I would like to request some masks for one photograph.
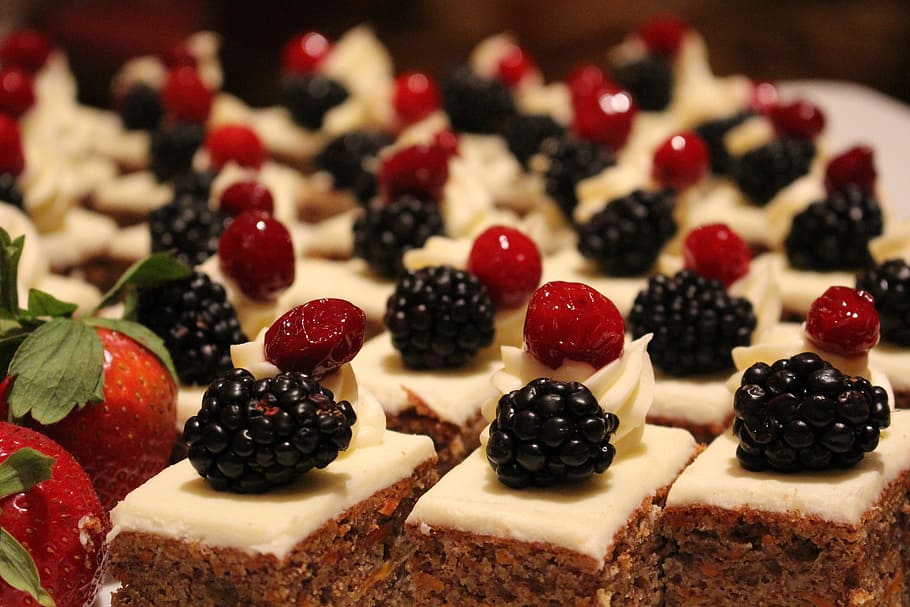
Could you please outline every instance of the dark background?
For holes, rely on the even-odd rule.
[[[6,25],[29,24],[42,29],[67,50],[85,102],[106,104],[110,76],[128,57],[167,49],[176,41],[199,29],[212,29],[224,35],[222,59],[226,69],[226,88],[255,104],[270,104],[276,97],[279,53],[283,42],[299,30],[314,29],[336,38],[353,25],[366,22],[372,25],[393,56],[397,69],[423,69],[437,74],[465,59],[472,46],[486,35],[511,30],[537,60],[548,78],[561,78],[580,60],[603,62],[605,51],[650,15],[671,12],[681,16],[706,35],[712,67],[718,74],[745,73],[757,79],[825,78],[858,81],[910,103],[910,3],[906,0],[566,0],[559,2],[520,0],[352,0],[280,2],[271,0],[233,2],[210,0],[95,0],[45,1],[11,0],[12,4],[0,14]]]

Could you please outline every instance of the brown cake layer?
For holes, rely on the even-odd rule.
[[[435,459],[422,463],[412,475],[362,501],[302,540],[284,560],[268,554],[250,554],[236,549],[216,547],[138,532],[123,532],[111,544],[111,572],[123,585],[112,597],[112,607],[221,607],[332,606],[412,605],[411,584],[403,565],[413,550],[402,531],[403,523],[417,499],[437,480]]]
[[[907,564],[906,531],[910,472],[906,472],[887,487],[877,504],[866,512],[860,524],[850,525],[825,521],[818,517],[803,517],[745,509],[729,510],[705,505],[666,508],[660,530],[667,543],[663,568],[666,585],[666,606],[713,607],[747,605],[774,607],[883,607],[907,605],[908,590],[904,578],[904,568]]]
[[[894,407],[900,409],[906,409],[910,408],[910,390],[902,390],[904,391],[894,390],[894,396],[895,400]]]
[[[733,419],[732,406],[730,414],[722,423],[698,424],[675,418],[647,415],[647,423],[663,426],[681,428],[687,430],[695,437],[696,441],[702,444],[710,443],[713,439],[723,433],[732,425]]]

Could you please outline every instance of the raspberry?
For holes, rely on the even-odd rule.
[[[222,271],[236,282],[245,296],[258,301],[270,301],[294,282],[295,272],[294,253],[290,235],[286,227],[271,215],[252,210],[239,214],[226,229],[219,240],[218,251]]]
[[[441,199],[443,189],[448,179],[448,168],[449,154],[439,146],[418,144],[400,150],[382,160],[378,172],[377,179],[380,190],[388,200],[405,195],[409,195],[428,200],[437,201]]]
[[[408,273],[400,280],[388,301],[384,322],[390,333],[393,346],[400,351],[404,365],[412,369],[462,368],[482,348],[491,344],[493,339],[495,306],[482,282],[475,275],[447,266],[430,266]]]
[[[172,69],[169,73],[161,90],[161,99],[167,115],[174,121],[204,124],[208,117],[213,100],[213,93],[202,81],[196,69],[192,67],[184,66]]]
[[[290,39],[284,46],[282,52],[282,68],[286,73],[305,74],[315,71],[332,50],[332,43],[323,35],[317,32],[305,32]]]
[[[348,99],[349,94],[346,88],[333,79],[315,73],[306,75],[294,75],[284,78],[282,82],[281,99],[283,104],[289,111],[293,119],[298,125],[311,130],[318,130],[322,125],[325,114]]]
[[[685,238],[682,250],[685,269],[690,269],[702,276],[720,281],[726,287],[747,274],[752,255],[749,247],[741,237],[724,224],[708,224],[692,230]]]
[[[903,259],[891,259],[862,271],[857,276],[856,287],[868,292],[873,296],[880,319],[880,332],[883,339],[891,343],[905,347],[910,346],[910,267]]]
[[[536,64],[532,57],[523,49],[520,46],[512,44],[503,54],[498,61],[496,68],[496,79],[510,87],[516,87],[526,76],[538,70]]]
[[[231,124],[218,127],[209,132],[204,141],[204,145],[209,155],[212,166],[219,171],[227,162],[232,161],[243,167],[257,169],[262,165],[266,158],[266,151],[261,140],[255,132],[247,126],[238,124]]]
[[[443,218],[438,205],[431,201],[423,201],[412,196],[403,196],[387,204],[372,204],[356,219],[353,227],[354,235],[354,255],[367,261],[371,268],[382,276],[393,278],[401,275],[406,271],[401,261],[404,254],[408,249],[421,247],[429,237],[443,232]]]
[[[130,88],[118,104],[118,111],[124,126],[128,130],[154,130],[160,122],[163,115],[163,110],[158,92],[153,88],[145,84],[136,84]]]
[[[728,117],[703,123],[695,128],[695,132],[707,146],[709,155],[711,172],[717,175],[724,175],[730,172],[732,160],[724,144],[724,138],[729,131],[740,125],[753,115],[751,112],[741,112]]]
[[[151,247],[153,252],[174,250],[176,258],[182,263],[191,267],[202,263],[217,251],[219,239],[227,225],[228,217],[209,208],[207,199],[185,194],[175,196],[173,201],[149,213],[149,227],[151,235]]]
[[[443,105],[448,115],[453,129],[458,132],[491,133],[498,133],[507,119],[516,113],[511,93],[508,87],[501,82],[480,77],[467,65],[456,68],[442,83]]]
[[[376,159],[381,149],[392,143],[392,139],[387,133],[368,131],[353,131],[344,134],[331,141],[315,158],[314,163],[317,168],[328,172],[332,175],[334,188],[350,190],[360,203],[366,205],[377,193],[375,171]]]
[[[271,214],[274,210],[274,201],[271,193],[267,187],[255,180],[246,180],[233,183],[222,192],[219,202],[219,210],[233,217],[247,210],[256,210]]]
[[[843,286],[832,286],[814,301],[807,316],[805,327],[806,337],[822,350],[844,356],[857,356],[865,354],[878,343],[880,331],[880,323],[873,296],[868,292]]]
[[[266,332],[264,350],[265,358],[283,371],[295,371],[306,373],[319,380],[351,361],[363,345],[366,319],[363,310],[343,299],[326,298],[314,300],[290,309],[277,319]]]
[[[583,481],[608,469],[615,457],[615,448],[609,441],[621,423],[615,414],[603,411],[590,390],[579,382],[567,383],[540,377],[522,388],[503,395],[497,403],[496,416],[490,427],[490,438],[486,448],[486,455],[499,480],[508,487],[517,489],[529,486],[547,486],[559,483]]]
[[[637,60],[620,64],[613,66],[611,71],[613,80],[617,85],[630,92],[638,107],[644,111],[661,111],[667,108],[671,102],[674,80],[672,66],[666,58],[654,54]]]
[[[0,61],[4,66],[17,67],[25,70],[31,73],[35,73],[43,67],[52,51],[52,44],[45,35],[38,31],[26,29],[10,32],[0,45]]]
[[[186,422],[183,435],[189,447],[188,459],[196,471],[217,490],[241,493],[262,493],[272,488],[288,484],[314,468],[324,468],[337,458],[339,452],[348,449],[352,436],[352,427],[356,420],[354,409],[348,401],[335,402],[333,394],[308,375],[297,372],[283,373],[274,377],[255,380],[250,372],[244,369],[234,369],[210,384],[205,393],[200,411]]]
[[[25,160],[22,148],[20,130],[16,121],[8,116],[0,113],[0,173],[7,173],[17,177],[25,167]]]
[[[392,101],[397,116],[406,125],[418,122],[442,107],[442,98],[438,87],[434,79],[426,73],[413,71],[408,71],[397,76],[394,85]]]
[[[151,159],[150,168],[160,182],[177,179],[192,172],[192,163],[195,153],[202,144],[205,134],[205,130],[201,125],[190,123],[179,123],[175,124],[163,124],[151,135],[150,152]]]
[[[581,64],[572,69],[566,79],[566,85],[568,86],[573,103],[579,99],[586,99],[592,97],[605,86],[612,85],[604,72],[599,66],[592,64]]]
[[[14,67],[7,67],[0,70],[0,112],[7,114],[17,119],[34,105],[35,99],[32,76],[25,70]]]
[[[878,445],[881,429],[890,426],[890,410],[887,391],[863,378],[846,376],[816,354],[807,352],[776,361],[771,365],[757,362],[745,371],[734,397],[734,433],[739,440],[736,455],[742,466],[748,470],[759,471],[769,468],[784,472],[852,467]]]
[[[173,45],[162,54],[161,58],[164,63],[170,70],[178,67],[197,67],[197,62],[196,58],[186,41],[181,40]]]
[[[779,191],[807,173],[816,151],[815,145],[809,140],[785,139],[775,139],[766,145],[750,151],[734,161],[732,168],[732,175],[739,187],[754,204],[763,205],[769,202]]]
[[[576,185],[582,180],[597,174],[615,163],[613,155],[604,147],[596,143],[577,139],[569,135],[559,137],[550,137],[541,144],[540,151],[548,160],[548,166],[544,176],[547,193],[559,204],[566,216],[570,218],[577,204]]]
[[[662,186],[682,190],[696,184],[704,177],[707,172],[709,160],[708,148],[703,141],[697,134],[690,132],[684,132],[672,136],[656,149],[653,159],[652,177]]]
[[[618,358],[623,353],[624,325],[623,318],[612,302],[599,292],[582,283],[555,281],[542,285],[531,295],[524,327],[524,341],[528,351],[539,361],[554,369],[562,365],[565,359],[587,363],[598,369]]]
[[[492,226],[479,235],[474,241],[467,263],[467,269],[478,277],[486,286],[495,304],[503,308],[513,308],[523,304],[539,285],[542,272],[541,256],[536,244],[525,234],[513,228],[502,226]]]
[[[750,107],[753,111],[766,116],[770,115],[779,103],[780,95],[777,87],[774,83],[765,81],[755,81],[752,86],[752,91]]]
[[[621,149],[630,134],[633,121],[638,109],[632,95],[628,91],[606,85],[589,99],[580,99],[573,105],[574,113],[573,130],[580,138],[602,144],[614,151]]]
[[[516,158],[526,167],[530,158],[535,154],[539,152],[542,144],[547,139],[553,137],[560,137],[565,135],[565,128],[546,115],[538,115],[516,114],[507,121],[503,131],[503,135],[507,142],[509,149]]]
[[[849,149],[830,160],[826,168],[825,177],[825,189],[830,194],[852,186],[870,194],[874,193],[877,176],[874,160],[874,151],[870,146],[861,145]]]
[[[807,140],[814,140],[824,129],[826,120],[822,111],[812,103],[804,100],[798,100],[788,104],[778,105],[771,109],[769,116],[778,134],[783,137]]]
[[[677,17],[670,15],[666,15],[653,18],[639,28],[637,34],[651,53],[674,59],[678,54],[683,40],[689,28],[687,24]]]

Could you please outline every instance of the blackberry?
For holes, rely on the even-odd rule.
[[[7,203],[20,209],[24,209],[24,200],[21,191],[18,187],[15,174],[9,173],[0,173],[0,201]]]
[[[261,493],[275,487],[287,484],[314,468],[324,468],[337,458],[339,452],[348,448],[352,437],[352,426],[356,420],[354,409],[348,401],[335,402],[333,394],[308,375],[298,372],[289,372],[258,380],[246,369],[232,369],[210,384],[203,397],[200,411],[185,423],[183,435],[189,447],[188,459],[197,472],[217,490],[241,493]]]
[[[648,192],[637,190],[626,196],[613,200],[602,210],[592,217],[588,223],[578,226],[578,249],[582,255],[595,261],[604,274],[614,276],[632,276],[641,274],[651,267],[664,245],[677,232],[677,224],[673,215],[674,195],[672,190]]]
[[[508,145],[509,149],[522,165],[526,167],[530,158],[539,151],[542,143],[548,138],[563,136],[567,130],[547,115],[534,115],[516,114],[507,121],[503,133]]]
[[[703,123],[695,128],[695,133],[699,135],[705,143],[709,152],[710,167],[713,174],[720,175],[727,175],[731,169],[732,159],[724,144],[724,139],[728,132],[743,123],[752,116],[753,112],[745,111],[729,117]]]
[[[765,205],[782,189],[807,173],[816,151],[815,145],[811,140],[783,139],[778,138],[763,146],[753,150],[734,160],[731,165],[732,176],[741,190],[753,202],[759,205]]]
[[[506,122],[516,111],[511,92],[507,86],[497,80],[483,78],[475,73],[469,66],[463,65],[453,70],[443,81],[441,87],[444,108],[455,131],[477,133],[497,133],[504,127]]]
[[[191,172],[193,158],[197,150],[202,144],[205,134],[204,126],[195,124],[182,123],[171,126],[162,126],[152,133],[150,148],[151,159],[150,167],[155,176],[160,182],[172,180],[184,174]]]
[[[625,63],[614,66],[611,71],[614,82],[631,93],[640,109],[646,111],[660,111],[665,109],[671,101],[673,84],[673,72],[671,64],[666,58],[656,55],[650,55],[638,60]]]
[[[129,89],[121,101],[119,108],[119,113],[124,126],[128,130],[143,130],[152,131],[158,126],[164,113],[162,104],[158,92],[147,84],[137,84]]]
[[[680,376],[711,373],[730,369],[733,365],[731,352],[734,347],[749,345],[757,321],[752,306],[747,299],[730,297],[720,281],[703,277],[690,270],[682,270],[674,276],[658,275],[650,278],[647,287],[637,295],[628,319],[630,329],[635,339],[649,333],[654,333],[648,348],[653,363],[669,375]]]
[[[231,218],[210,208],[206,199],[202,199],[182,194],[169,203],[151,212],[149,216],[152,252],[174,250],[176,259],[191,267],[200,264],[217,252],[219,239]]]
[[[759,361],[745,371],[734,397],[734,433],[739,440],[736,455],[744,469],[758,471],[769,468],[785,472],[852,467],[877,446],[881,429],[890,426],[889,396],[883,387],[873,385],[864,378],[845,375],[814,353],[806,352],[788,358],[780,359],[770,365]]]
[[[518,489],[528,486],[547,486],[559,483],[583,481],[608,469],[615,455],[615,448],[609,441],[619,426],[619,420],[615,414],[603,411],[596,399],[587,387],[577,381],[568,383],[539,377],[520,389],[501,396],[497,404],[496,419],[490,424],[486,455],[500,482],[509,487]]]
[[[594,142],[578,139],[568,135],[563,137],[550,138],[544,141],[539,150],[550,160],[545,175],[546,192],[559,204],[567,217],[571,218],[578,201],[576,193],[576,185],[582,180],[597,174],[615,163],[613,155],[603,146]]]
[[[371,165],[376,163],[379,151],[392,143],[392,138],[387,133],[362,131],[354,131],[340,136],[330,142],[315,158],[315,166],[332,174],[335,188],[350,190],[361,203],[365,204],[377,195],[377,184],[375,170]]]
[[[340,83],[330,78],[317,74],[287,77],[282,81],[281,90],[282,103],[290,112],[294,121],[301,126],[311,130],[318,130],[322,125],[325,114],[332,108],[341,104],[350,96],[347,89]]]
[[[365,259],[374,270],[381,275],[391,278],[401,275],[405,270],[402,264],[402,257],[407,249],[421,247],[430,236],[442,233],[443,217],[437,204],[421,200],[412,196],[406,195],[386,205],[372,205],[366,209],[365,213],[357,218],[353,226],[354,238],[354,256]]]
[[[199,199],[204,199],[208,200],[210,196],[212,183],[217,176],[217,172],[210,170],[204,170],[200,171],[191,171],[183,174],[174,180],[173,187],[174,185],[175,196],[189,195]]]
[[[491,344],[493,339],[495,306],[486,288],[474,274],[448,266],[431,266],[407,273],[399,281],[394,292],[389,298],[384,319],[385,325],[389,329],[394,347],[400,351],[405,366],[412,369],[458,368],[465,365],[481,348]]]
[[[857,274],[856,287],[867,291],[873,295],[880,320],[880,333],[883,339],[890,343],[905,347],[910,346],[910,266],[902,259],[891,259],[881,264],[869,267]]]
[[[791,265],[797,268],[821,271],[861,268],[873,262],[868,245],[871,239],[881,234],[883,229],[882,211],[876,199],[871,195],[851,186],[843,190],[831,193],[825,200],[813,203],[793,218],[791,229],[785,240],[784,246]]]
[[[232,368],[230,346],[248,341],[240,326],[235,309],[227,299],[223,286],[213,282],[205,273],[195,272],[190,276],[179,280],[165,282],[157,286],[138,289],[137,320],[161,337],[171,355],[181,383],[189,385],[208,385],[219,374]]]

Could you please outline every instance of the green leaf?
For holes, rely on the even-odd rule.
[[[179,384],[176,371],[169,353],[162,339],[143,325],[128,320],[91,317],[82,319],[88,325],[107,328],[125,334],[152,352],[164,365],[171,375],[174,381]]]
[[[55,601],[41,584],[39,574],[33,559],[21,543],[4,529],[0,528],[0,576],[9,586],[29,594],[43,607],[55,607]]]
[[[71,317],[78,307],[77,304],[62,301],[45,292],[30,288],[28,296],[28,313],[34,317],[46,316],[55,317]]]
[[[53,466],[55,462],[54,458],[31,448],[21,448],[14,452],[0,464],[0,499],[13,494],[26,491],[42,481],[50,479]]]
[[[54,423],[62,419],[75,408],[81,408],[90,402],[97,402],[103,400],[103,349],[100,339],[92,327],[79,320],[56,318],[39,327],[25,339],[13,357],[9,369],[9,374],[16,377],[8,399],[13,417],[22,417],[28,413],[37,421],[45,425]]]
[[[138,288],[156,285],[160,283],[185,277],[191,273],[191,269],[177,261],[170,252],[159,252],[135,263],[127,269],[117,282],[104,296],[94,311],[98,310],[112,303],[118,299],[125,288],[134,287]]]
[[[24,245],[24,236],[19,236],[14,241],[4,229],[0,227],[0,317],[10,319],[16,319],[18,312],[17,269]]]

